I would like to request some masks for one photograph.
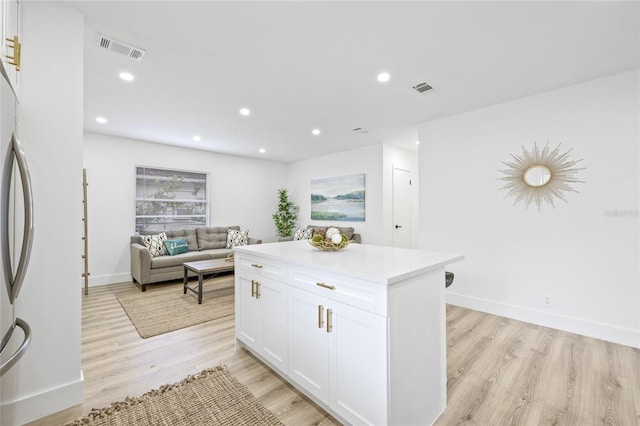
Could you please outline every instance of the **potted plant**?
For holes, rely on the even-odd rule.
[[[298,207],[289,198],[288,189],[283,188],[278,190],[279,198],[278,208],[277,212],[272,215],[277,231],[276,235],[282,238],[291,237],[294,231],[298,216]]]

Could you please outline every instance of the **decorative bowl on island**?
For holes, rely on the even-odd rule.
[[[343,249],[349,245],[349,240],[344,240],[340,243],[336,244],[329,240],[315,241],[310,238],[309,244],[318,249],[324,251],[339,251]]]
[[[308,240],[311,245],[316,248],[320,250],[327,251],[338,251],[343,249],[348,246],[350,241],[346,235],[342,234],[335,228],[329,228],[325,235],[318,233],[314,234],[312,238]]]

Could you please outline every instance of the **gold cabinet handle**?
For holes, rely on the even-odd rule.
[[[317,282],[316,285],[327,289],[334,290],[335,290],[335,286],[326,284],[325,283]]]
[[[326,329],[327,333],[329,333],[331,332],[333,327],[332,324],[332,309],[327,309],[327,322]]]
[[[255,264],[251,264],[251,266],[259,269],[261,269],[264,267],[261,265],[257,264],[253,263]]]
[[[324,326],[324,308],[322,305],[318,305],[318,328],[322,329]]]
[[[254,297],[256,293],[255,290],[255,281],[253,280],[251,280],[251,297]]]
[[[13,49],[13,56],[5,55],[7,59],[12,60],[8,63],[16,67],[16,71],[20,71],[21,53],[21,44],[16,34],[13,38],[6,38],[6,41],[13,44],[7,47]]]
[[[261,283],[257,281],[256,282],[256,295],[255,293],[256,299],[259,299],[261,295],[260,293],[260,289]]]

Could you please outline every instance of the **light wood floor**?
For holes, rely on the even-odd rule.
[[[577,425],[618,425],[631,426],[640,424],[640,350],[448,305],[447,314],[448,407],[435,425]],[[44,418],[30,425],[58,425],[128,396],[136,396],[167,383],[172,383],[208,367],[224,364],[258,399],[287,425],[331,425],[337,422],[245,351],[235,349],[233,316],[146,339],[141,339],[115,297],[115,293],[131,288],[132,283],[114,285],[90,288],[88,296],[83,296],[82,329],[82,365],[85,382],[85,404]]]

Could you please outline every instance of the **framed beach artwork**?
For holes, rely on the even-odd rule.
[[[352,221],[365,221],[365,173],[343,176],[317,179],[311,180],[311,220],[317,220]]]

